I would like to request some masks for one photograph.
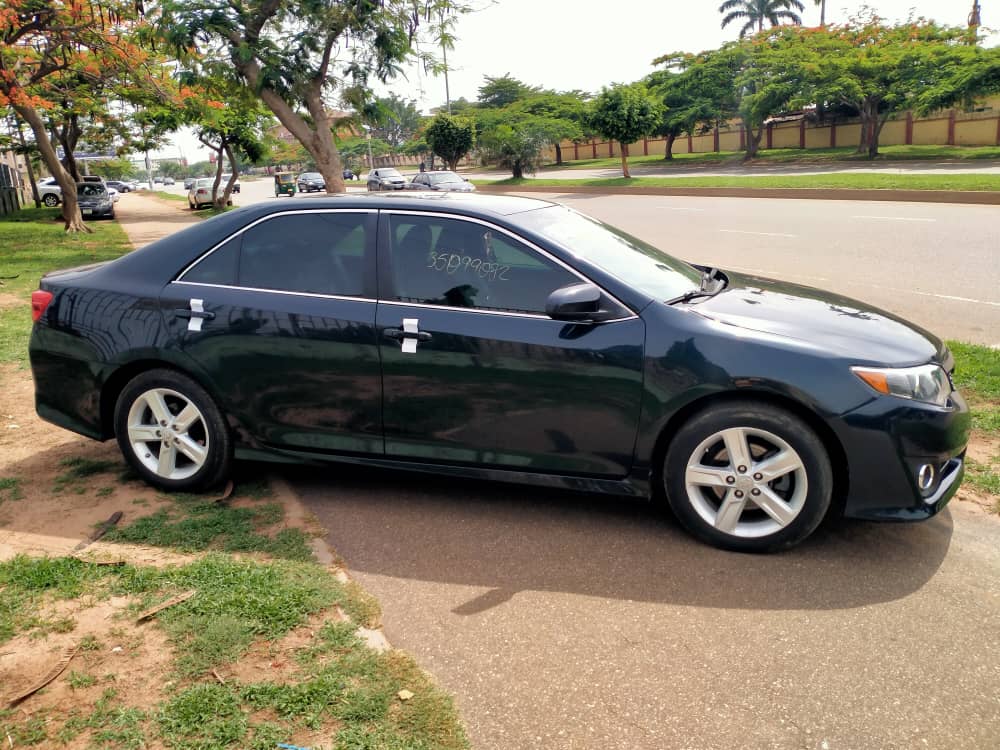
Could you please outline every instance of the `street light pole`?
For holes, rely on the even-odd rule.
[[[374,165],[372,153],[371,140],[371,134],[369,130],[366,134],[367,146],[368,151],[369,169],[370,170],[374,169]]]

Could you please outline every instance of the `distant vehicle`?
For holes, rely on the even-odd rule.
[[[378,168],[370,171],[367,180],[367,187],[369,191],[401,190],[406,188],[406,181],[402,174],[394,168]]]
[[[294,196],[296,192],[296,181],[293,173],[289,172],[276,172],[274,175],[274,193],[276,198],[282,195]]]
[[[119,180],[107,180],[105,183],[108,188],[112,188],[120,193],[126,193],[131,191],[134,189],[130,183]]]
[[[53,207],[58,206],[61,202],[61,189],[54,177],[50,177],[41,180],[37,183],[40,200],[48,207]]]
[[[352,170],[345,168],[342,174],[344,180],[358,180],[359,178]]]
[[[214,183],[214,178],[198,178],[189,190],[188,197],[189,206],[191,210],[195,210],[213,206],[212,193],[212,187]],[[232,205],[231,199],[228,205]],[[220,184],[220,191],[223,189]]]
[[[170,177],[164,177],[163,180],[163,184],[166,186],[171,186],[175,184],[175,182],[174,178]]]
[[[225,188],[225,186],[228,182],[231,177],[230,174],[223,174],[221,179],[220,186],[220,190]],[[240,193],[240,184],[238,180],[233,186],[232,193]]]
[[[154,184],[163,184],[164,180],[165,179],[161,176],[158,176],[154,177]]]
[[[114,201],[112,195],[102,183],[91,181],[77,183],[78,202],[81,213],[84,217],[103,218],[115,219]]]
[[[120,195],[119,191],[112,187],[106,185],[107,192],[111,196],[113,203],[117,203],[120,199]],[[87,183],[90,184],[95,184],[93,183]]]
[[[475,187],[471,182],[452,171],[419,172],[406,187],[409,189],[439,191],[468,192],[475,192]]]
[[[194,184],[197,179],[193,177],[189,177],[184,179],[183,186],[185,190],[189,190]]]
[[[297,188],[300,193],[315,192],[324,191],[326,187],[324,178],[319,172],[306,172],[299,175],[297,179]]]
[[[104,178],[98,175],[84,175],[81,179],[82,182],[86,182],[95,183],[105,184]]]

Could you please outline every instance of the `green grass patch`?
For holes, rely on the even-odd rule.
[[[7,500],[19,500],[23,498],[23,492],[21,488],[19,479],[12,477],[0,477],[0,504]]]
[[[235,507],[229,501],[219,502],[202,495],[183,494],[163,495],[171,501],[171,507],[138,519],[128,526],[112,530],[106,538],[111,541],[175,548],[187,552],[214,550],[233,552],[259,552],[275,558],[305,561],[313,559],[308,536],[299,528],[287,528],[268,534],[268,529],[284,521],[284,512],[281,504],[260,502],[271,494],[266,484],[257,482],[241,487],[231,500],[249,499],[260,503]]]
[[[881,147],[879,156],[870,161],[865,154],[858,154],[853,146],[815,149],[777,149],[763,150],[748,164],[825,164],[842,162],[849,164],[877,164],[883,162],[912,161],[968,161],[1000,159],[1000,146],[967,147],[949,146],[898,145]],[[663,159],[663,155],[629,156],[629,166],[688,169],[694,166],[716,166],[720,164],[730,164],[737,165],[743,163],[744,151],[724,151],[686,154],[675,153],[672,160]],[[544,169],[567,169],[621,168],[620,156],[565,161],[562,165],[546,164]],[[564,159],[573,149],[563,149]],[[580,150],[584,154],[589,145],[584,145]]]
[[[572,186],[631,188],[645,187],[682,188],[773,188],[828,189],[995,191],[1000,191],[1000,176],[988,174],[895,174],[854,172],[811,175],[656,177],[577,179],[526,178],[491,181],[476,180],[477,185],[513,186],[526,185],[554,188]]]
[[[132,249],[125,234],[117,222],[91,222],[86,225],[94,231],[90,234],[68,234],[64,232],[58,209],[40,209],[28,208],[0,218],[0,277],[4,277],[0,291],[22,299],[23,305],[0,308],[0,362],[12,362],[24,366],[27,362],[27,347],[31,324],[30,293],[37,288],[41,276],[50,271],[114,259]]]
[[[187,194],[178,194],[170,192],[157,190],[153,192],[152,195],[166,200],[182,202],[187,202]]]
[[[57,739],[64,744],[70,743],[84,731],[91,730],[91,747],[108,748],[116,748],[122,750],[139,750],[148,746],[143,725],[147,718],[145,713],[136,708],[119,705],[117,689],[107,688],[95,703],[93,711],[87,716],[76,715],[69,717],[57,734]]]
[[[982,346],[952,341],[947,343],[956,358],[955,383],[968,402],[973,416],[973,439],[980,435],[992,440],[1000,437],[1000,350]],[[1000,455],[993,455],[982,461],[967,458],[965,483],[995,498],[995,510],[1000,513]]]

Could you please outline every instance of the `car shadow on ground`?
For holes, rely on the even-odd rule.
[[[920,524],[881,524],[829,520],[799,547],[776,555],[751,555],[722,552],[691,539],[664,508],[638,500],[338,465],[326,467],[287,467],[281,472],[329,531],[329,540],[353,571],[417,580],[489,587],[490,591],[453,611],[470,615],[497,605],[523,590],[557,591],[610,598],[718,608],[831,610],[858,607],[900,599],[918,590],[934,576],[948,552],[954,526],[949,511]]]

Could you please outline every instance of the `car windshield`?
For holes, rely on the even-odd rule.
[[[98,183],[78,183],[78,196],[98,196],[106,193],[105,187]]]
[[[384,169],[380,170],[378,174],[382,177],[402,177],[401,173],[394,169]]]
[[[316,172],[310,172],[308,173],[303,173],[300,177],[300,179],[322,179],[321,174]]]
[[[205,178],[203,179],[197,179],[195,186],[198,187],[208,187],[214,184],[214,178]],[[222,184],[220,181],[220,187]]]
[[[429,175],[429,180],[431,184],[459,183],[463,181],[458,175],[452,172],[445,172],[443,173],[436,173]]]
[[[614,227],[562,206],[553,206],[545,209],[525,212],[519,215],[527,227],[557,243],[573,254],[597,266],[624,282],[659,300],[668,300],[700,288],[701,272],[684,262]]]

